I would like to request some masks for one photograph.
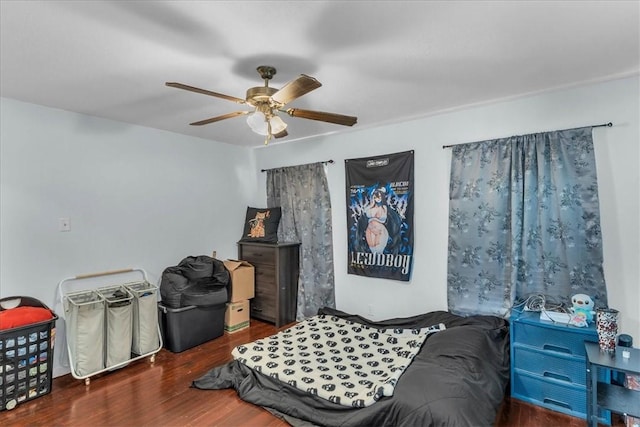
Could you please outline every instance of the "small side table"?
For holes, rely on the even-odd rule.
[[[640,391],[633,390],[611,384],[607,384],[597,381],[599,369],[608,369],[634,375],[640,375],[640,349],[627,347],[616,347],[615,353],[601,352],[598,343],[585,342],[587,361],[587,423],[594,427],[598,427],[598,409],[607,409],[616,413],[640,417]],[[623,358],[622,351],[630,351],[630,358]]]

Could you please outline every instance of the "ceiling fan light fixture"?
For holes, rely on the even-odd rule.
[[[287,125],[279,116],[275,115],[271,117],[269,121],[271,126],[271,132],[274,136],[282,132],[287,128]]]
[[[265,115],[260,111],[257,110],[253,113],[249,114],[246,121],[252,130],[254,132],[261,135],[268,135],[268,126]]]
[[[247,117],[247,123],[254,133],[265,136],[270,134],[272,135],[279,134],[287,128],[287,124],[278,116],[274,115],[267,121],[265,114],[257,109],[256,111]],[[269,133],[269,124],[271,128]]]

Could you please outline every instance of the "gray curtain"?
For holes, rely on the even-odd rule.
[[[597,307],[608,305],[602,263],[602,247],[596,170],[591,127],[582,128],[520,136],[454,146],[452,153],[449,217],[448,284],[448,304],[451,311],[460,314],[506,314],[516,299],[522,299],[534,294],[544,294],[547,300],[571,306],[570,298],[573,294],[582,293],[592,296]]]
[[[331,208],[328,185],[323,163],[310,164],[267,170],[267,207],[282,207],[282,215],[278,235],[279,241],[288,241],[301,242],[300,253],[300,275],[297,305],[297,321],[317,314],[318,308],[325,307],[335,308],[335,300]]]

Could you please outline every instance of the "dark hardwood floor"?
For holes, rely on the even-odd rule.
[[[228,361],[233,347],[277,332],[275,326],[252,319],[249,329],[224,336],[176,355],[162,348],[152,365],[148,359],[136,361],[121,369],[91,378],[89,385],[68,375],[54,379],[52,392],[39,398],[18,405],[15,409],[0,412],[0,426],[233,426],[251,426],[279,427],[289,425],[261,408],[240,400],[234,390],[201,390],[190,388],[191,382],[200,377],[213,367]],[[506,397],[497,416],[495,427],[519,426],[528,427],[552,426],[575,427],[586,425],[584,420],[549,411]],[[67,350],[58,346],[54,353]],[[613,425],[624,425],[618,421]]]

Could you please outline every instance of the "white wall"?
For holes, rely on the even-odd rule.
[[[610,306],[621,310],[621,330],[640,340],[640,180],[639,79],[635,77],[461,110],[394,125],[367,129],[365,120],[350,133],[251,150],[4,99],[0,105],[0,296],[29,295],[53,305],[55,287],[60,280],[74,275],[130,267],[143,267],[156,284],[163,269],[188,255],[206,254],[215,249],[220,259],[234,257],[247,205],[260,206],[266,204],[265,176],[260,169],[334,159],[335,163],[327,167],[332,203],[337,306],[341,309],[378,319],[416,314],[446,308],[446,265],[450,152],[441,146],[527,133],[574,127],[612,121],[615,127],[594,130],[600,193],[605,266]],[[416,150],[415,261],[410,283],[346,275],[346,216],[344,159],[411,150]],[[58,232],[58,218],[71,218],[71,232]],[[54,366],[54,376],[65,372],[60,366]],[[291,135],[295,133],[295,119],[291,119]]]
[[[133,267],[145,268],[151,282],[157,284],[163,270],[190,255],[210,254],[215,249],[220,259],[237,257],[236,243],[241,235],[248,200],[255,199],[255,166],[252,150],[34,105],[2,98],[1,103],[0,166],[0,297],[23,295],[35,297],[53,308],[55,287],[61,279],[81,274]],[[71,232],[58,232],[58,220],[62,217],[70,218]],[[58,343],[62,341],[62,325],[58,329]],[[66,349],[58,348],[58,355]]]
[[[593,131],[599,182],[605,269],[610,306],[621,311],[621,331],[631,334],[640,342],[640,216],[639,212],[640,182],[639,79],[634,77],[469,108],[404,123],[377,128],[357,130],[343,135],[270,146],[256,151],[257,169],[308,163],[333,159],[336,163],[327,167],[333,212],[333,227],[337,308],[378,319],[411,315],[447,307],[446,286],[450,149],[441,149],[443,145],[470,142],[514,135],[592,125],[612,121],[613,128],[598,128]],[[346,207],[344,159],[411,150],[415,150],[415,256],[412,279],[409,283],[347,275]],[[259,195],[265,195],[265,173],[259,179]],[[290,134],[295,135],[295,121],[290,122]],[[265,204],[265,198],[256,202]]]

